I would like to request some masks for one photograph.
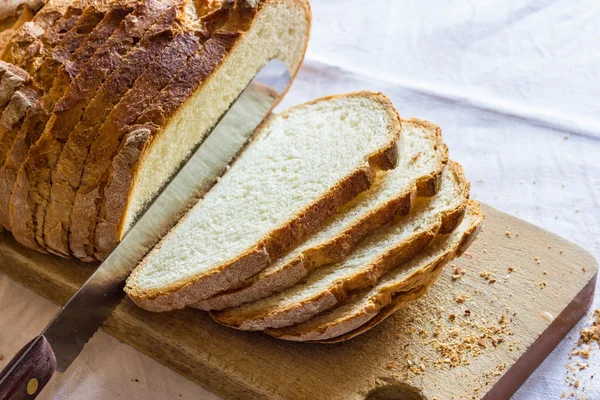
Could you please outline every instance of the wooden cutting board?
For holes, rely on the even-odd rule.
[[[172,369],[225,398],[324,399],[499,399],[508,398],[551,351],[589,308],[594,292],[598,262],[582,248],[548,232],[485,205],[487,216],[482,232],[465,255],[448,266],[427,295],[367,333],[348,342],[332,345],[303,344],[280,341],[259,333],[240,332],[217,325],[204,312],[193,310],[154,314],[139,309],[128,300],[123,301],[106,322],[103,329]],[[92,271],[92,267],[25,250],[6,235],[0,238],[0,270],[58,304],[64,304]]]

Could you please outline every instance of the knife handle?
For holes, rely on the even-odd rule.
[[[49,381],[56,369],[56,359],[53,350],[45,337],[42,335],[36,338],[23,347],[19,352],[0,373],[0,399],[5,400],[35,399]]]

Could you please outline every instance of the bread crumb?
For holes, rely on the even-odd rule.
[[[512,266],[508,266],[508,271],[510,272],[514,272],[517,270]]]
[[[511,234],[510,231],[506,230],[508,231],[505,231],[505,235],[507,238],[511,238]]]
[[[569,138],[569,135],[564,135],[563,139],[566,140],[570,139]]]

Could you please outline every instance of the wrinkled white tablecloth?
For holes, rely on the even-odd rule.
[[[600,257],[600,3],[596,0],[493,0],[479,1],[457,0],[445,2],[434,0],[311,0],[314,16],[311,42],[303,68],[281,107],[287,107],[319,96],[363,89],[381,90],[391,98],[402,115],[429,119],[442,127],[452,158],[463,164],[472,183],[472,193],[474,197],[572,240]],[[212,399],[217,397],[101,331],[91,341],[66,374],[56,376],[44,391],[42,399],[199,399]],[[59,308],[0,274],[0,354],[5,356],[0,366],[47,323]],[[529,379],[514,397],[519,400],[558,398],[565,388],[565,365],[582,322]],[[592,366],[580,374],[578,396],[600,400],[600,377],[589,378],[600,366],[600,351],[595,351],[589,360]],[[597,295],[594,308],[600,307],[600,299]]]

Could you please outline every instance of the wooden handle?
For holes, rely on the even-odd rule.
[[[56,359],[52,349],[46,338],[43,335],[36,338],[23,347],[19,352],[0,373],[0,399],[5,400],[35,399],[49,381],[56,369]]]

